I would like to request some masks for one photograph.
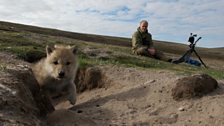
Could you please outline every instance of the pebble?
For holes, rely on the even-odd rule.
[[[146,82],[145,81],[144,85],[156,82],[156,80],[150,80]]]
[[[179,111],[185,111],[185,108],[183,107],[178,108]]]
[[[171,118],[178,118],[178,114],[174,113],[175,114],[171,114],[170,117]]]

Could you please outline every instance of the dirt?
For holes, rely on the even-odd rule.
[[[38,125],[45,126],[43,125],[68,126],[72,125],[89,126],[153,126],[205,126],[217,126],[224,125],[224,103],[224,80],[217,80],[218,84],[218,88],[200,98],[194,98],[178,101],[174,100],[172,96],[172,90],[176,85],[177,80],[187,76],[183,75],[178,75],[175,73],[170,71],[164,70],[128,68],[115,66],[112,65],[96,66],[96,73],[94,71],[95,68],[88,70],[92,72],[82,73],[84,74],[99,74],[103,78],[100,86],[86,86],[84,91],[78,94],[77,103],[74,107],[67,103],[69,102],[64,102],[55,107],[58,109],[44,118],[38,115],[37,108],[29,90],[24,86],[22,82],[12,75],[9,71],[11,69],[18,71],[29,68],[29,64],[17,59],[12,55],[0,52],[0,57],[1,72],[0,81],[0,125],[12,126],[13,125],[26,125],[31,126]],[[86,83],[91,83],[94,85],[100,81],[87,81],[84,79]],[[90,77],[85,77],[91,80]]]
[[[172,95],[175,100],[187,99],[191,98],[200,97],[209,93],[213,91],[218,88],[218,84],[216,80],[210,76],[206,74],[199,74],[195,75],[182,78],[177,80],[176,85],[172,90]]]
[[[19,72],[28,69],[29,64],[22,61],[18,60],[12,55],[5,53],[0,53],[0,63],[1,67],[0,72],[0,123],[1,126],[24,126],[45,125],[44,121],[40,117],[38,114],[38,109],[34,100],[28,87],[25,86],[22,80],[20,80],[16,77],[13,75],[12,71],[16,72],[15,71]]]

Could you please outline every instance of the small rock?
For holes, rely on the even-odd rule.
[[[149,113],[149,116],[155,116],[159,114],[159,109],[156,109],[152,111]]]
[[[178,114],[174,113],[175,114],[171,114],[170,117],[171,118],[178,118]]]
[[[146,82],[145,81],[144,85],[147,84],[153,83],[157,81],[155,80],[150,80]]]
[[[83,111],[82,110],[78,110],[77,113],[82,113]]]
[[[152,107],[150,106],[152,105],[147,105],[147,107],[146,108]]]
[[[11,122],[9,123],[16,123],[16,120],[11,119],[7,121]]]
[[[209,118],[214,118],[214,117],[210,115]]]
[[[152,83],[156,82],[156,80],[152,80],[148,83]]]
[[[165,71],[159,71],[160,75],[162,73],[165,73]]]
[[[185,108],[183,107],[178,108],[179,111],[185,111]]]

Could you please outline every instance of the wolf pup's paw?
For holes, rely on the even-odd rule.
[[[71,95],[68,99],[71,104],[74,105],[75,105],[76,101],[76,100],[77,99],[72,96]]]

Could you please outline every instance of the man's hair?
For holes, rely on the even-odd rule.
[[[140,26],[142,23],[147,23],[148,25],[148,21],[146,20],[141,20],[140,22]]]

